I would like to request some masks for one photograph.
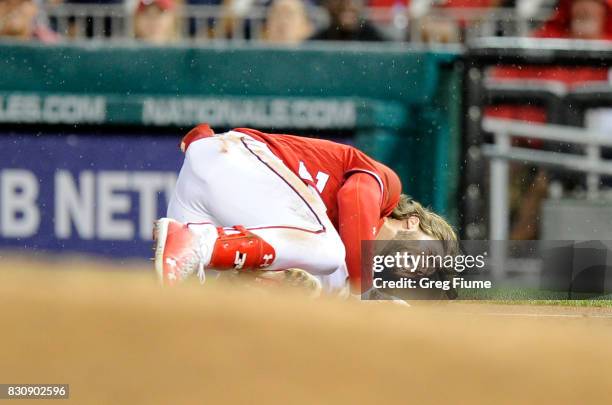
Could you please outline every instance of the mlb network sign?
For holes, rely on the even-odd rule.
[[[146,137],[118,136],[42,136],[3,134],[0,141],[0,248],[92,253],[117,257],[149,257],[153,221],[164,214],[183,159],[177,147],[177,139]]]

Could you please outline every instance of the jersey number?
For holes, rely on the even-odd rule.
[[[318,171],[316,177],[316,187],[319,193],[322,193],[325,187],[330,176],[326,173]],[[315,182],[312,176],[306,167],[303,161],[299,161],[299,176],[303,179],[314,183]]]

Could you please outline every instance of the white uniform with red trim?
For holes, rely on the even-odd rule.
[[[207,222],[224,227],[240,225],[257,235],[274,247],[276,254],[274,261],[267,269],[276,270],[298,267],[320,277],[324,287],[328,290],[342,289],[346,283],[345,248],[339,235],[326,213],[326,207],[317,191],[311,186],[307,185],[274,154],[266,144],[242,132],[231,131],[226,133],[201,138],[188,145],[185,160],[178,179],[176,189],[168,207],[168,216],[182,222],[198,223]]]

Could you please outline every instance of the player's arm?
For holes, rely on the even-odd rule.
[[[346,249],[346,260],[352,292],[357,293],[362,292],[361,279],[361,257],[362,251],[361,240],[374,240],[380,218],[381,189],[377,180],[370,174],[355,171],[346,181],[340,189],[338,193],[339,225],[339,233]]]

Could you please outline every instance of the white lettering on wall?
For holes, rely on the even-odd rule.
[[[30,171],[19,169],[5,169],[2,173],[0,179],[0,227],[4,236],[16,238],[33,236],[37,232],[40,222],[40,212],[36,202],[39,192],[39,185],[36,177]]]
[[[273,99],[255,98],[250,99],[230,98],[189,98],[145,98],[143,102],[142,119],[143,124],[164,125],[189,125],[206,122],[214,126],[225,126],[234,127],[248,125],[255,127],[312,128],[324,129],[353,128],[357,125],[357,107],[355,102],[351,100],[335,99],[289,99],[277,98]]]
[[[100,172],[98,176],[98,209],[97,213],[98,225],[98,235],[100,239],[115,239],[126,240],[134,238],[134,225],[130,220],[126,219],[117,218],[118,215],[124,215],[129,213],[131,206],[130,197],[123,192],[127,190],[129,185],[128,173],[116,171],[109,171],[107,172]]]
[[[159,215],[165,215],[165,208],[174,190],[177,178],[176,173],[163,171],[104,171],[96,172],[88,170],[76,173],[65,170],[57,170],[51,183],[40,183],[35,174],[27,170],[19,169],[0,169],[0,238],[19,238],[35,236],[40,230],[41,218],[51,222],[54,235],[59,239],[77,238],[87,240],[150,240],[152,236],[152,225]],[[52,201],[39,200],[41,184],[52,189]]]
[[[84,239],[93,239],[95,232],[95,199],[95,191],[94,174],[90,171],[81,172],[79,176],[78,187],[71,173],[63,170],[57,170],[55,177],[55,233],[58,238],[65,239],[70,238],[72,234],[72,225],[73,223],[79,236]]]

